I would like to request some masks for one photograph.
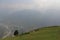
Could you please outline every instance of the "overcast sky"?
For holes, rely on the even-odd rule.
[[[55,8],[60,8],[60,0],[0,0],[0,8],[4,8],[8,9],[6,8],[11,9],[39,9],[44,8],[42,9],[47,8],[52,8],[50,7]]]

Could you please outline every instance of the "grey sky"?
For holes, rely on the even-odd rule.
[[[7,4],[13,3],[11,4],[16,3],[31,3],[33,1],[29,0],[0,0],[0,4],[4,3],[3,4],[9,3]]]
[[[40,9],[53,8],[58,8],[59,10],[60,6],[60,0],[0,0],[0,8],[4,8],[8,9],[6,8],[11,9],[15,9],[13,10],[20,9]]]

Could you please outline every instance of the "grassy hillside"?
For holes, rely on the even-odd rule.
[[[60,27],[55,27],[57,26],[53,27],[49,27],[41,28],[37,31],[30,32],[30,34],[28,34],[20,36],[12,37],[8,37],[2,40],[60,40]]]

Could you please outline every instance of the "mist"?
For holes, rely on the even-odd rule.
[[[60,18],[59,18],[60,16],[59,15],[60,15],[59,13],[60,13],[60,11],[56,9],[56,10],[55,9],[48,9],[44,11],[36,11],[36,10],[22,10],[22,11],[20,10],[20,11],[15,11],[10,14],[7,12],[7,13],[4,12],[4,13],[1,12],[0,14],[1,14],[1,18],[0,18],[1,19],[0,22],[1,24],[3,24],[3,25],[7,25],[7,27],[6,26],[4,30],[8,30],[9,29],[9,31],[8,31],[9,35],[13,35],[13,32],[17,29],[17,30],[19,30],[19,32],[21,34],[21,32],[27,32],[34,29],[41,28],[41,27],[46,27],[46,26],[59,26],[60,25]],[[7,31],[4,31],[4,32],[7,32]],[[7,29],[7,27],[9,28]],[[4,26],[3,26],[4,29]],[[22,25],[22,28],[21,28]],[[3,30],[3,29],[0,29]],[[0,27],[0,28],[2,28]],[[4,15],[5,14],[5,15]],[[11,34],[10,33],[11,33]],[[7,34],[8,35],[8,34]],[[2,35],[3,36],[3,35]]]

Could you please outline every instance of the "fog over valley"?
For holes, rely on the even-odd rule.
[[[8,25],[5,27],[7,27],[11,30],[9,31],[13,31],[11,32],[13,33],[15,29],[19,29],[19,30],[21,34],[22,30],[20,29],[24,29],[23,30],[23,32],[32,30],[38,28],[48,26],[60,25],[60,20],[59,16],[60,18],[59,14],[60,12],[55,10],[49,9],[48,10],[47,9],[45,13],[39,11],[31,10],[26,10],[20,11],[16,11],[11,14],[2,13],[1,15],[2,15],[0,19],[0,23],[2,24],[2,28],[4,28],[6,29],[0,29],[1,30],[5,31],[3,30],[5,30],[9,30],[8,29],[4,27],[4,25]],[[22,26],[23,28],[20,27]],[[4,14],[5,14],[5,15],[4,16]]]

